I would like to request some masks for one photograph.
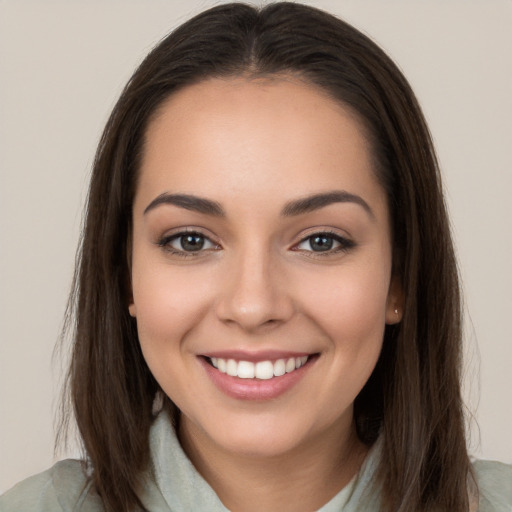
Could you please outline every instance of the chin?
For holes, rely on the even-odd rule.
[[[254,429],[233,436],[232,432],[227,432],[227,436],[218,439],[218,442],[225,450],[242,457],[257,458],[268,458],[279,457],[289,453],[300,447],[303,441],[303,436],[297,437],[289,431],[279,431],[255,430]]]
[[[263,412],[248,414],[241,412],[236,414],[226,415],[214,422],[196,423],[199,429],[193,427],[188,431],[194,435],[203,435],[220,450],[236,456],[260,458],[278,457],[305,449],[323,437],[338,434],[337,421],[328,421],[324,424],[310,421],[315,415],[310,411],[306,418],[303,414],[294,416],[289,410],[282,410],[277,413]]]

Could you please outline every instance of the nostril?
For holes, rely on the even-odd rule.
[[[215,313],[219,320],[228,325],[237,325],[245,330],[252,331],[257,329],[274,327],[291,318],[294,310],[292,301],[288,295],[286,287],[277,285],[274,280],[272,285],[252,276],[252,279],[233,278],[229,285],[222,289],[215,307]]]

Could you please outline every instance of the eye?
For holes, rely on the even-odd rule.
[[[297,250],[314,252],[317,253],[334,253],[352,248],[355,244],[352,241],[333,233],[324,232],[320,233],[316,233],[305,238],[296,246]]]
[[[159,241],[158,245],[171,252],[184,255],[189,255],[211,249],[215,249],[219,246],[213,242],[206,236],[198,232],[182,232],[168,236]]]

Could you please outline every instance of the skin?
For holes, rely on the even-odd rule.
[[[385,324],[400,321],[400,289],[391,274],[392,253],[389,216],[385,193],[374,175],[369,146],[355,114],[317,88],[289,77],[251,80],[242,77],[210,80],[180,90],[166,101],[148,127],[145,148],[133,210],[132,284],[133,300],[128,309],[136,319],[144,358],[160,386],[180,409],[179,438],[188,456],[229,509],[237,511],[267,510],[311,511],[328,502],[357,472],[368,450],[355,437],[352,403],[370,375],[380,354]],[[237,349],[254,353],[265,350],[297,351],[319,355],[292,388],[272,400],[244,400],[228,396],[216,387],[206,373],[200,356],[208,351]],[[296,216],[282,216],[282,208],[289,202],[312,194],[343,190],[362,198],[372,212],[355,202],[337,202]],[[165,203],[144,211],[161,194],[190,194],[218,202],[225,212],[224,218]],[[187,228],[206,236],[203,250],[185,254],[178,238],[168,239]],[[314,252],[309,236],[327,232],[351,241],[346,247],[335,241],[332,251]]]

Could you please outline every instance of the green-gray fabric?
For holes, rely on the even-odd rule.
[[[155,420],[150,433],[150,442],[152,469],[144,478],[144,484],[139,496],[147,512],[227,512],[227,508],[223,505],[213,490],[195,469],[181,448],[167,413],[162,412]],[[79,461],[67,460],[58,463],[49,470],[25,480],[0,497],[0,512],[104,512],[102,504],[87,478]],[[330,501],[317,512],[379,512],[379,490],[373,488],[374,476],[380,455],[378,442],[372,449],[358,475]],[[512,466],[496,462],[476,461],[474,466],[480,490],[480,501],[479,512],[512,512]]]

